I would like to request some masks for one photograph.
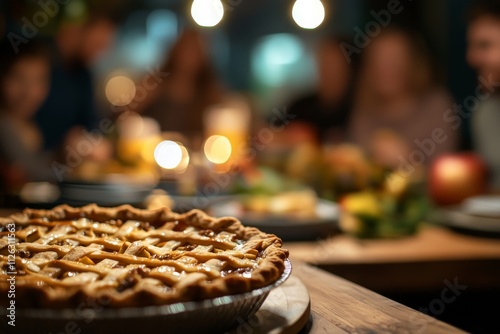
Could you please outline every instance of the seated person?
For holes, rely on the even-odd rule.
[[[50,58],[49,53],[45,46],[37,41],[33,40],[19,48],[17,55],[8,40],[4,40],[1,45],[0,58],[0,166],[1,173],[0,187],[9,192],[16,192],[27,181],[43,181],[55,179],[50,167],[51,158],[51,153],[43,150],[43,138],[34,120],[34,115],[47,96],[49,88],[50,72]]]
[[[108,47],[111,43],[115,32],[115,24],[111,17],[104,13],[91,13],[85,21],[69,22],[64,21],[56,33],[54,40],[54,58],[51,74],[51,86],[49,95],[36,116],[36,121],[42,132],[45,139],[44,145],[46,149],[57,149],[61,147],[65,139],[71,142],[77,142],[83,129],[91,130],[97,127],[99,118],[94,103],[94,95],[93,76],[90,68]]]
[[[478,73],[480,80],[480,90],[475,93],[480,102],[477,110],[472,110],[472,136],[474,148],[486,162],[492,173],[492,187],[496,190],[500,189],[500,153],[498,146],[500,139],[500,97],[498,83],[500,79],[500,1],[489,1],[478,1],[470,10],[468,21],[468,40],[467,61]],[[461,115],[456,115],[459,122]]]
[[[204,128],[203,120],[205,113],[210,107],[223,103],[225,94],[224,90],[217,77],[216,73],[213,68],[207,47],[200,32],[192,29],[185,29],[170,50],[164,63],[160,68],[160,74],[169,73],[157,87],[149,91],[145,99],[143,99],[136,110],[144,116],[153,118],[159,123],[162,131],[172,131],[181,133],[192,141],[203,132]]]
[[[451,122],[445,120],[446,113],[452,106],[451,97],[441,88],[436,86],[433,81],[429,58],[424,44],[419,35],[397,28],[387,28],[372,40],[369,46],[364,50],[354,108],[350,124],[350,139],[366,151],[377,164],[392,169],[402,169],[411,163],[411,170],[427,166],[434,158],[443,153],[453,151],[457,148],[459,134]]]
[[[348,124],[351,107],[352,98],[351,94],[354,75],[354,69],[355,61],[349,61],[344,55],[340,46],[342,40],[337,37],[332,37],[324,40],[319,46],[317,53],[317,69],[318,81],[316,91],[295,101],[290,107],[287,113],[294,116],[291,124],[287,126],[286,130],[293,129],[295,131],[299,123],[304,130],[308,128],[316,136],[318,141],[333,143],[343,142],[346,138],[346,129]]]

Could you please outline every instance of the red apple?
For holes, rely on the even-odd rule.
[[[446,205],[457,204],[461,202],[465,199],[472,196],[485,193],[487,184],[487,169],[486,165],[480,157],[473,153],[460,153],[458,154],[445,154],[436,159],[432,164],[429,171],[429,189],[432,200],[439,205]]]

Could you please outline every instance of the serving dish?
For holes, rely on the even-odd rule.
[[[255,228],[243,226],[237,219],[230,217],[214,218],[199,210],[193,210],[184,214],[175,213],[166,208],[143,210],[126,205],[112,208],[105,208],[92,204],[79,208],[62,205],[49,210],[28,209],[0,219],[0,308],[4,316],[13,312],[6,307],[15,303],[16,332],[25,333],[69,332],[76,333],[135,333],[146,329],[166,328],[165,332],[217,332],[249,317],[260,307],[270,290],[282,283],[290,274],[291,266],[288,260],[288,251],[281,247],[282,243],[278,237],[264,233]],[[15,285],[9,282],[14,274]],[[14,328],[4,327],[6,332]],[[14,285],[15,295],[11,294]]]
[[[454,206],[438,209],[434,216],[434,220],[441,224],[451,228],[462,230],[468,232],[483,234],[487,234],[490,236],[500,236],[500,217],[477,215],[471,214],[465,210],[462,206]]]
[[[60,196],[56,203],[64,203],[72,205],[84,205],[88,203],[97,203],[104,206],[114,206],[126,203],[136,205],[140,205],[144,199],[153,189],[153,185],[126,183],[110,183],[74,182],[66,181],[59,184]]]
[[[287,259],[285,263],[285,269],[279,280],[272,284],[246,293],[215,298],[197,302],[186,302],[160,306],[114,309],[106,309],[98,303],[91,308],[51,310],[47,309],[16,309],[16,333],[31,333],[35,334],[60,333],[92,333],[99,334],[150,333],[220,333],[235,327],[254,315],[264,302],[270,291],[282,285],[290,276],[292,269],[291,261]],[[2,325],[5,331],[11,329],[3,320]],[[2,307],[0,315],[5,318],[6,314],[6,309]]]
[[[315,240],[322,237],[326,237],[338,231],[338,224],[340,213],[337,203],[322,199],[317,200],[315,211],[315,215],[310,217],[291,214],[271,214],[247,212],[243,210],[241,204],[242,198],[228,199],[218,201],[210,206],[210,212],[215,216],[233,216],[237,218],[244,224],[248,226],[254,226],[264,232],[274,234],[286,241],[311,240]]]
[[[435,222],[454,229],[469,233],[487,236],[496,237],[500,237],[500,196],[496,195],[482,195],[472,197],[467,199],[461,204],[443,207],[439,208],[434,212],[432,217]]]

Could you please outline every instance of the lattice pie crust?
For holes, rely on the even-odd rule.
[[[245,227],[235,218],[213,218],[196,209],[185,214],[174,213],[167,209],[151,211],[137,209],[127,205],[114,208],[102,208],[92,204],[78,209],[63,204],[51,210],[38,210],[28,209],[7,218],[0,218],[0,305],[7,305],[8,278],[13,269],[9,260],[9,240],[9,228],[15,227],[16,307],[45,308],[89,307],[98,302],[100,306],[112,308],[168,304],[178,302],[193,301],[245,292],[271,284],[279,278],[284,270],[284,262],[288,255],[279,238],[262,232],[255,228]]]

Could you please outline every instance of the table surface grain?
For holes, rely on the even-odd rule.
[[[311,242],[292,242],[285,245],[290,251],[293,258],[317,265],[326,264],[351,263],[385,263],[435,261],[455,260],[500,259],[500,239],[477,237],[458,233],[438,226],[425,225],[416,235],[392,240],[362,240],[346,235],[338,235],[328,239]]]
[[[312,326],[309,332],[313,334],[358,333],[422,333],[448,333],[466,333],[458,329],[422,313],[416,311],[362,287],[341,278],[296,260],[293,264],[293,274],[301,280],[308,289],[311,300],[311,306]]]
[[[289,250],[292,261],[297,260],[311,264],[375,291],[387,294],[405,292],[418,293],[440,291],[443,287],[443,282],[458,277],[460,282],[476,289],[500,289],[500,239],[486,238],[462,234],[441,227],[426,225],[417,235],[393,240],[361,240],[345,235],[337,235],[325,240],[285,243],[285,247]]]

